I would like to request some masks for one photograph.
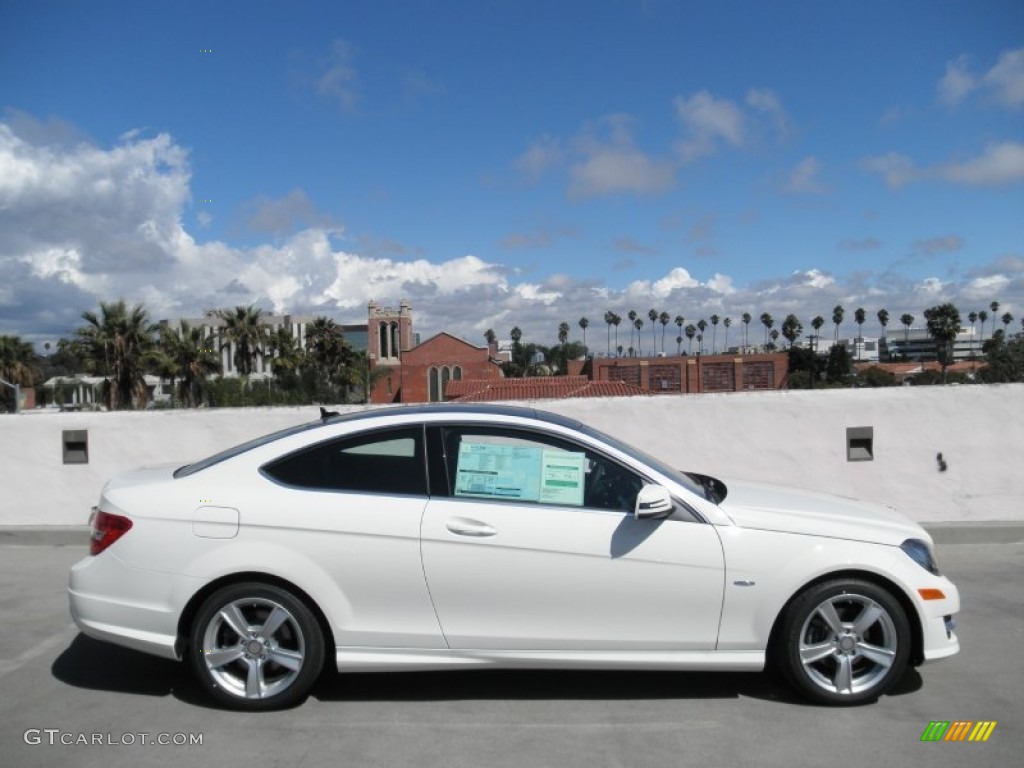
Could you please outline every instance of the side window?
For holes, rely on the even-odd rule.
[[[616,462],[587,448],[552,436],[521,430],[465,426],[442,429],[448,484],[452,496],[507,501],[526,502],[629,512],[634,509],[636,496],[643,484],[642,478]]]
[[[288,455],[267,464],[261,469],[265,474],[278,482],[303,489],[417,495],[427,495],[422,428],[414,427],[374,432],[332,440]]]

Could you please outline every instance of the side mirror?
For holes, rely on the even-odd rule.
[[[669,490],[659,485],[649,484],[642,487],[637,496],[634,513],[637,519],[653,519],[667,517],[674,509]]]

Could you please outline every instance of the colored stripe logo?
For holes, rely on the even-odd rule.
[[[997,725],[997,721],[930,721],[923,733],[920,740],[924,742],[949,741],[965,741],[984,742],[988,740]]]

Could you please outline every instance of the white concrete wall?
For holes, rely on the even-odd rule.
[[[1024,520],[1024,385],[978,386],[746,393],[587,400],[538,401],[532,405],[578,418],[684,468],[720,476],[769,481],[873,500],[894,506],[918,521],[965,521]],[[316,407],[108,413],[35,413],[0,417],[0,525],[83,524],[107,477],[136,465],[193,460],[270,431],[316,418]],[[846,427],[874,426],[874,462],[846,462]],[[61,434],[64,429],[89,430],[89,465],[62,465]],[[949,469],[939,472],[936,453],[941,452]]]

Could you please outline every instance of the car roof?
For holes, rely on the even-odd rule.
[[[457,417],[469,415],[528,418],[570,428],[578,428],[582,426],[580,421],[557,414],[529,407],[519,406],[473,403],[430,403],[401,405],[326,416],[322,419],[324,424],[342,423],[390,415],[413,417],[429,415]]]

